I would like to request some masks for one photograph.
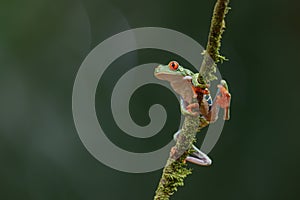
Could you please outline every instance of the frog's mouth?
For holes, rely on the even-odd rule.
[[[164,72],[157,72],[159,73],[154,73],[155,77],[161,80],[166,80],[170,82],[178,78],[182,78],[182,76],[180,75],[175,74],[171,74]]]
[[[190,76],[184,76],[178,73],[175,73],[164,71],[163,70],[161,67],[161,65],[160,65],[156,67],[154,71],[154,76],[159,79],[162,80],[166,80],[170,82],[175,80],[179,80],[183,79],[187,80],[191,80],[193,78]]]
[[[160,65],[156,67],[154,71],[154,76],[159,79],[162,80],[166,80],[170,82],[170,81],[174,80],[174,77],[172,76],[176,76],[174,74],[170,73],[167,72],[163,70],[161,65]]]
[[[155,68],[154,72],[154,76],[159,79],[161,80],[165,80],[171,82],[177,79],[182,79],[183,77],[182,75],[174,73],[169,73],[165,71],[161,71],[161,70],[160,66],[159,66]]]

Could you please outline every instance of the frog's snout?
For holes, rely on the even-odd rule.
[[[160,72],[161,72],[161,65],[159,65],[155,68],[154,73],[155,74],[156,74]]]
[[[162,80],[163,80],[164,74],[163,75],[164,70],[162,65],[158,65],[155,69],[154,72],[154,76],[159,79]]]

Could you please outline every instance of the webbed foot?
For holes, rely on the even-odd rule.
[[[203,166],[208,166],[212,164],[212,160],[204,153],[194,145],[192,145],[192,147],[194,151],[191,156],[187,156],[185,160],[192,163]],[[173,138],[176,142],[181,130],[178,130],[173,136]]]
[[[202,166],[210,166],[212,163],[211,159],[206,155],[205,156],[207,157],[199,157],[201,158],[197,157],[187,156],[186,161]]]
[[[216,102],[220,107],[224,109],[225,113],[224,114],[224,120],[229,120],[230,117],[229,112],[231,98],[231,94],[229,93],[228,86],[225,80],[222,80],[220,84],[218,85],[219,91],[216,97]]]
[[[194,116],[198,116],[200,114],[199,111],[199,104],[197,103],[192,103],[186,106],[186,110],[192,115]]]
[[[181,98],[180,105],[181,103],[180,109],[181,107],[181,113],[184,115],[190,115],[194,117],[196,117],[200,115],[199,108],[199,104],[197,103],[193,103],[189,104],[186,102]]]

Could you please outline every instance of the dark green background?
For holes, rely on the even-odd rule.
[[[166,0],[138,1],[123,0],[99,1],[86,0],[82,1],[70,1],[30,0],[26,1],[8,0],[1,0],[0,9],[0,199],[50,199],[152,199],[162,171],[140,174],[129,174],[110,169],[93,158],[87,151],[79,139],[73,123],[71,101],[73,82],[80,65],[91,49],[110,36],[131,28],[150,26],[170,28],[182,32],[205,46],[206,42],[214,1],[203,0],[193,1]],[[226,124],[220,139],[210,155],[214,162],[212,166],[207,168],[192,165],[194,173],[186,179],[186,185],[175,194],[173,199],[299,199],[300,160],[299,147],[299,75],[299,46],[300,42],[299,9],[299,1],[285,0],[262,1],[258,0],[236,1],[231,2],[232,9],[227,19],[227,29],[223,38],[222,53],[231,60],[219,66],[221,71],[230,84],[233,97],[232,102],[232,119]],[[125,136],[109,118],[109,105],[105,104],[109,98],[112,82],[134,65],[150,62],[167,62],[175,57],[164,52],[152,51],[140,51],[126,55],[115,62],[100,83],[107,87],[104,91],[97,91],[97,110],[101,121],[110,132],[109,136],[112,141],[125,149],[140,152],[158,148],[166,143],[178,126],[179,111],[173,95],[167,92],[165,97],[157,96],[157,91],[166,92],[163,88],[151,85],[140,88],[133,97],[130,106],[133,117],[139,125],[147,124],[147,105],[159,102],[168,106],[169,118],[164,131],[154,138],[144,141]],[[149,97],[140,97],[146,94],[153,94]],[[108,117],[101,117],[103,113]]]

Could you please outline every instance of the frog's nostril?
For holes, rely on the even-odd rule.
[[[159,72],[160,70],[160,66],[158,66],[155,68],[155,72]]]

